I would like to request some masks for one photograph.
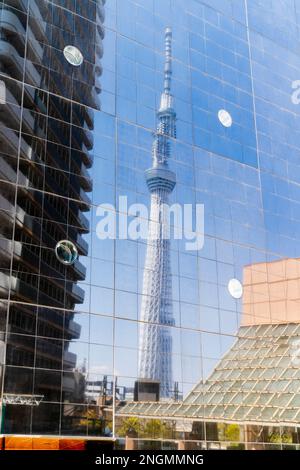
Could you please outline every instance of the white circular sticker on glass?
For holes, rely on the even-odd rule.
[[[63,52],[64,54],[64,56],[69,63],[74,66],[80,66],[83,62],[83,56],[81,52],[77,47],[70,45],[69,45],[65,47]]]
[[[241,283],[238,279],[231,279],[228,284],[228,290],[231,296],[236,299],[240,299],[242,297],[243,293],[243,287]]]
[[[68,240],[62,240],[57,243],[57,244],[55,248],[55,253],[57,258],[61,263],[66,265],[70,265],[74,264],[78,257],[78,252],[76,247],[73,242],[72,242]]]
[[[220,111],[219,109],[218,116],[219,120],[224,127],[231,127],[232,123],[233,123],[232,118],[229,112],[223,109],[221,109]]]

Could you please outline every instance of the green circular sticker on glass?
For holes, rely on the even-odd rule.
[[[232,119],[232,118],[229,112],[223,109],[221,109],[218,113],[218,118],[221,123],[224,127],[231,127],[233,122]]]
[[[76,247],[73,242],[67,240],[63,240],[58,242],[55,248],[55,253],[57,258],[62,264],[66,265],[70,265],[74,264],[78,257],[78,252]]]
[[[228,284],[228,290],[231,296],[235,299],[239,299],[242,297],[243,293],[243,287],[241,283],[238,279],[233,278],[233,279],[230,280]]]
[[[69,63],[74,66],[80,66],[83,62],[83,56],[80,50],[76,47],[71,45],[67,45],[64,49],[63,54],[65,55],[64,56]]]

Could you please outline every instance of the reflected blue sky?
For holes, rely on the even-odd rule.
[[[184,251],[181,243],[172,244],[173,299],[177,327],[172,334],[174,345],[174,364],[176,381],[193,383],[205,376],[233,341],[239,325],[243,302],[232,299],[226,286],[231,278],[243,279],[243,266],[288,256],[298,257],[298,204],[296,198],[298,166],[288,161],[284,149],[299,144],[289,133],[280,134],[280,146],[274,145],[278,140],[278,127],[293,122],[298,109],[293,108],[286,95],[283,110],[281,96],[275,90],[279,88],[288,91],[292,69],[286,62],[284,47],[275,50],[265,28],[266,12],[263,6],[249,6],[249,36],[243,2],[157,1],[107,1],[107,11],[102,104],[102,112],[95,112],[95,162],[91,172],[94,182],[93,203],[109,202],[115,204],[118,195],[127,194],[131,202],[150,202],[143,174],[151,161],[152,132],[155,127],[155,112],[161,90],[163,29],[167,24],[172,26],[174,34],[174,91],[178,121],[178,140],[174,143],[170,165],[176,173],[178,182],[174,195],[175,202],[205,203],[205,244],[202,252],[190,254]],[[90,256],[85,262],[90,270],[91,287],[82,309],[99,314],[106,308],[107,314],[128,320],[116,320],[114,339],[117,350],[115,368],[117,375],[136,377],[138,320],[140,303],[145,245],[128,241],[102,242],[95,235],[96,217],[92,209],[91,216],[92,235],[86,235],[91,247]],[[218,109],[226,109],[232,115],[233,125],[225,129],[217,118]],[[276,81],[265,68],[281,69]],[[288,52],[294,68],[300,59]],[[262,25],[262,35],[258,33],[257,24]],[[116,263],[111,265],[114,255]]]

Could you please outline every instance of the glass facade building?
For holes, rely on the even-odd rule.
[[[0,364],[1,434],[10,435],[81,436],[85,438],[115,440],[117,446],[129,448],[235,448],[242,449],[299,448],[300,444],[300,107],[300,6],[296,0],[52,0],[0,0],[0,202],[0,281]],[[136,238],[119,230],[125,218],[128,224],[144,221],[144,215],[136,216],[137,204],[150,209],[150,196],[145,173],[152,165],[154,143],[167,137],[170,145],[167,151],[169,175],[160,178],[175,183],[168,195],[171,204],[190,205],[195,216],[197,204],[204,207],[204,246],[189,250],[185,239],[171,238],[166,252],[168,286],[157,276],[158,264],[147,263],[147,238]],[[162,338],[165,363],[169,369],[167,391],[161,385],[159,375],[140,371],[139,357],[151,358],[154,341],[148,350],[140,339],[143,330]],[[145,278],[154,279],[159,292],[167,291],[169,320],[143,314],[143,305],[154,306],[158,292],[145,287]],[[161,103],[169,102],[167,80],[171,73],[177,133],[159,127],[158,121],[167,117]],[[64,241],[72,242],[79,256],[67,266],[59,256]],[[166,28],[172,29],[172,70],[167,67],[164,46]],[[115,223],[117,236],[108,236],[104,218]]]
[[[100,107],[100,84],[104,12],[103,2],[45,1],[12,0],[0,3],[1,53],[0,69],[1,103],[1,301],[1,431],[5,434],[73,434],[75,424],[85,412],[83,405],[85,364],[78,363],[79,357],[74,350],[74,345],[82,337],[80,324],[76,322],[76,307],[84,302],[86,292],[78,285],[86,279],[87,266],[81,260],[88,255],[89,247],[84,235],[90,232],[89,215],[91,200],[88,195],[92,190],[92,180],[88,172],[93,163],[94,114]],[[60,262],[61,246],[56,244],[65,239],[72,243],[80,256],[71,266]],[[71,59],[65,52],[79,47],[84,60],[80,67],[71,65]]]

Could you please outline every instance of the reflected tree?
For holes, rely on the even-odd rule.
[[[118,431],[118,435],[121,437],[127,437],[125,436],[132,437],[138,437],[142,430],[142,424],[140,419],[136,417],[130,417],[125,419],[124,419]]]

